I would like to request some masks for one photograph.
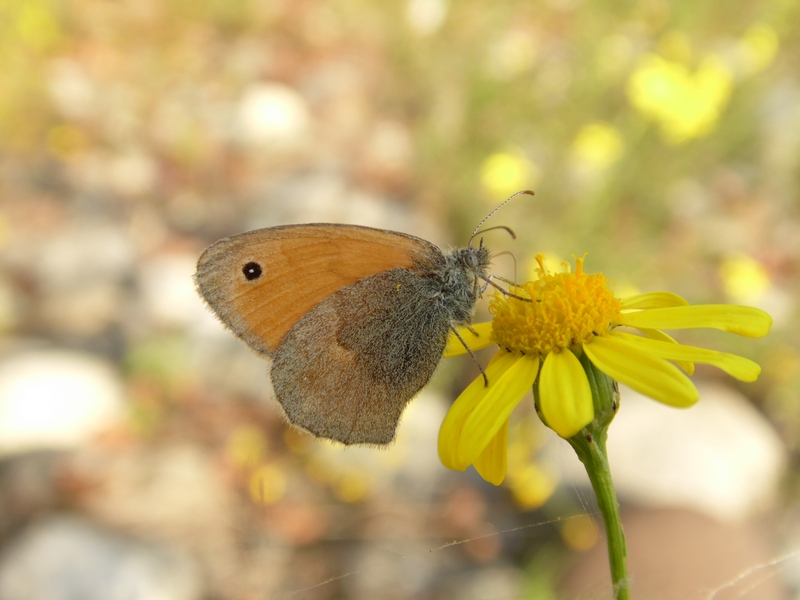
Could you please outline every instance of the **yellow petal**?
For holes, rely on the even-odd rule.
[[[663,359],[641,352],[636,345],[608,336],[594,338],[590,343],[583,344],[584,351],[595,366],[612,378],[651,398],[675,407],[689,407],[698,401],[700,395],[692,382],[674,365]]]
[[[472,351],[476,351],[494,344],[490,339],[491,335],[492,322],[477,323],[470,326],[478,335],[476,335],[466,327],[462,326],[457,327],[458,332]],[[443,356],[445,358],[467,354],[467,351],[464,345],[452,331],[449,335],[446,347]]]
[[[760,365],[750,360],[736,355],[707,349],[650,339],[623,332],[614,332],[609,335],[618,339],[634,344],[643,352],[668,360],[683,360],[713,365],[739,380],[749,382],[756,381],[761,371]]]
[[[676,344],[678,343],[676,340],[667,334],[657,329],[652,329],[639,327],[638,330],[646,336],[655,340],[659,340]],[[686,371],[687,374],[692,375],[694,374],[694,364],[686,361],[676,361],[677,364]]]
[[[563,438],[572,437],[593,419],[594,414],[591,390],[585,372],[578,359],[570,350],[559,352],[552,352],[548,354],[542,366],[539,383],[539,394],[540,408],[547,424]]]
[[[735,305],[700,305],[651,309],[621,315],[619,323],[626,326],[665,329],[714,328],[748,337],[762,337],[768,333],[773,319],[765,312],[757,308]]]
[[[504,350],[496,352],[490,360],[485,370],[492,366],[493,364],[505,356],[508,352]]]
[[[690,304],[686,300],[676,294],[665,292],[653,292],[620,299],[621,308],[624,310],[629,309],[648,309],[668,307],[685,306]]]
[[[497,486],[501,484],[506,477],[507,462],[508,419],[507,419],[484,450],[474,462],[474,467],[483,479]]]
[[[465,421],[478,404],[482,402],[491,388],[485,386],[483,376],[479,376],[461,393],[449,410],[441,426],[438,439],[438,451],[440,460],[445,467],[456,470],[465,470],[473,461],[464,461],[458,454],[458,446],[462,433]],[[519,360],[519,356],[502,350],[498,352],[492,362],[485,371],[490,384],[499,380],[514,363]]]
[[[489,377],[489,385],[484,396],[465,421],[458,444],[457,457],[460,464],[473,464],[506,421],[513,410],[525,394],[532,386],[538,372],[540,358],[522,355],[499,377]]]

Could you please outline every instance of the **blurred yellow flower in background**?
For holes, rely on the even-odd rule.
[[[601,122],[589,123],[580,129],[572,144],[572,155],[576,161],[598,170],[602,170],[610,166],[619,160],[625,148],[625,143],[619,131],[610,124]]]
[[[268,439],[262,430],[257,427],[245,426],[234,430],[228,439],[226,445],[226,456],[230,463],[239,469],[245,470],[254,468],[263,462],[267,454],[268,446]]]
[[[694,73],[684,64],[666,59],[654,54],[648,54],[640,60],[629,80],[627,91],[630,101],[637,110],[657,123],[665,140],[673,144],[681,144],[693,139],[705,136],[713,130],[730,97],[733,86],[733,75],[720,58],[714,55],[709,55],[701,61]]]
[[[248,485],[250,497],[256,503],[267,505],[273,504],[282,498],[286,491],[288,484],[288,479],[285,470],[280,467],[276,464],[263,464],[254,470],[249,476]]]
[[[26,2],[11,3],[10,14],[6,13],[13,21],[13,26],[20,38],[29,48],[40,51],[48,49],[56,45],[62,36],[62,32],[58,22],[50,6],[41,1],[34,0]]]
[[[507,152],[493,153],[483,161],[480,171],[480,180],[488,195],[494,203],[496,197],[506,197],[517,191],[534,185],[539,177],[539,168],[520,152]]]
[[[745,33],[740,40],[739,47],[747,62],[747,68],[750,73],[756,73],[762,71],[773,62],[778,51],[780,45],[778,36],[774,29],[766,24],[758,23],[749,28]]]
[[[771,286],[770,278],[763,264],[751,257],[744,254],[736,254],[728,257],[721,264],[719,270],[726,294],[734,301],[740,302],[757,303]]]
[[[507,454],[508,472],[507,485],[517,506],[527,510],[532,510],[540,507],[550,498],[557,487],[559,480],[557,472],[537,460],[537,453],[544,444],[545,439],[529,420],[518,420],[511,427]]]

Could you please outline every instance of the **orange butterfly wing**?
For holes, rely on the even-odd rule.
[[[301,317],[335,292],[366,277],[392,269],[434,265],[444,259],[440,249],[427,241],[405,234],[359,226],[326,224],[284,226],[251,231],[220,240],[206,249],[199,259],[195,277],[199,292],[225,325],[258,352],[272,356],[283,338]],[[256,263],[262,271],[259,277],[248,280],[244,273],[245,265]]]

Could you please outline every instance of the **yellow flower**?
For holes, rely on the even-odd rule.
[[[484,479],[499,486],[506,474],[506,444],[509,415],[535,381],[538,387],[540,413],[546,424],[564,438],[572,437],[595,418],[589,381],[578,357],[585,354],[597,369],[643,394],[674,407],[689,407],[699,400],[699,393],[689,378],[696,362],[714,365],[741,381],[755,381],[761,368],[751,360],[727,353],[679,344],[661,329],[715,328],[753,338],[767,335],[773,319],[759,309],[733,305],[691,305],[679,296],[664,291],[619,299],[610,291],[608,279],[601,273],[587,274],[583,271],[584,258],[576,258],[576,272],[549,273],[542,255],[538,255],[539,278],[514,289],[514,294],[531,299],[531,303],[498,294],[490,306],[493,322],[475,325],[473,334],[465,329],[458,331],[474,350],[495,343],[500,349],[485,370],[489,385],[479,376],[455,401],[441,427],[438,446],[440,459],[446,467],[462,471],[472,464]],[[463,353],[454,342],[450,344],[445,356]],[[643,336],[621,331],[622,326],[637,329]]]
[[[619,160],[624,150],[625,144],[619,131],[610,124],[599,122],[595,122],[584,126],[577,135],[572,144],[572,156],[577,163],[586,165],[599,171],[607,168]]]
[[[703,59],[694,73],[684,64],[651,54],[644,57],[631,75],[628,85],[628,96],[635,109],[658,123],[665,140],[677,145],[706,135],[712,131],[728,102],[733,89],[733,75],[720,57],[711,55]]]
[[[519,151],[497,152],[489,156],[483,161],[480,171],[480,178],[484,187],[489,193],[486,197],[508,196],[512,193],[526,186],[534,185],[539,175],[539,168]]]

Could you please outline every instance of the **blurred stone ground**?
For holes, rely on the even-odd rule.
[[[270,396],[266,366],[218,324],[200,302],[191,279],[198,254],[214,240],[243,230],[295,222],[350,222],[408,232],[442,245],[464,243],[475,224],[509,194],[532,186],[537,197],[505,207],[495,223],[513,225],[519,239],[492,238],[492,249],[515,251],[519,277],[525,277],[530,253],[590,253],[588,267],[605,272],[623,290],[671,289],[696,302],[742,302],[767,308],[777,321],[770,339],[726,349],[756,358],[765,368],[758,384],[736,388],[707,370],[697,376],[711,386],[697,408],[682,414],[626,399],[612,434],[614,470],[622,495],[639,598],[727,597],[782,598],[800,590],[797,550],[796,450],[800,445],[800,350],[797,343],[800,87],[794,58],[800,47],[795,3],[766,2],[736,12],[721,4],[644,2],[626,12],[613,4],[447,2],[423,0],[377,5],[367,2],[124,2],[30,0],[0,5],[0,411],[0,600],[135,599],[420,599],[557,598],[608,597],[600,528],[567,449],[534,422],[525,402],[512,426],[509,481],[495,489],[470,472],[449,474],[436,459],[436,435],[445,409],[477,372],[469,361],[445,361],[432,385],[410,406],[396,444],[388,450],[334,447],[287,428]],[[777,560],[762,580],[736,575]],[[514,263],[499,258],[498,271],[513,277]]]

